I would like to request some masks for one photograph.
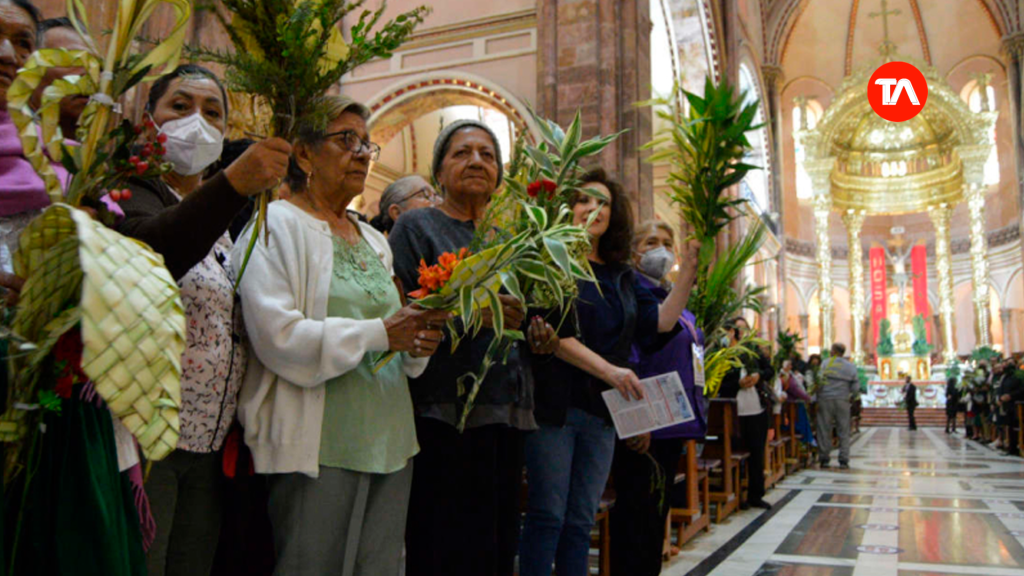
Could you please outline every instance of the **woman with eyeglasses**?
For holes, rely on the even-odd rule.
[[[301,126],[289,171],[290,199],[271,203],[268,214],[269,242],[258,240],[240,286],[243,312],[253,353],[241,392],[239,414],[257,473],[268,475],[268,507],[277,559],[275,574],[292,576],[336,574],[367,575],[397,574],[402,560],[402,545],[413,474],[412,458],[419,450],[407,377],[421,374],[440,341],[448,313],[404,305],[392,277],[392,253],[384,236],[349,213],[346,206],[363,191],[370,162],[378,156],[380,147],[367,141],[368,108],[346,97],[327,98],[327,127]],[[250,231],[241,237],[232,255],[237,266],[244,256]],[[402,354],[375,373],[376,359],[390,350]]]
[[[435,206],[439,203],[440,198],[430,184],[423,177],[416,175],[411,175],[400,178],[386,187],[380,198],[378,213],[369,223],[385,235],[390,233],[399,216],[413,210]]]

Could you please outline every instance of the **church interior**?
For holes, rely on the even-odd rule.
[[[845,416],[849,437],[814,434],[812,405],[783,401],[770,416],[762,448],[765,507],[745,503],[753,482],[736,402],[700,399],[708,416],[699,434],[684,437],[677,468],[665,470],[666,498],[660,574],[672,576],[1024,576],[1024,263],[1024,0],[387,0],[384,21],[426,3],[431,11],[390,57],[372,59],[345,74],[329,91],[366,105],[365,141],[379,144],[361,192],[347,207],[369,221],[379,214],[384,191],[405,176],[436,177],[435,142],[454,121],[469,121],[487,126],[507,168],[518,145],[543,141],[542,117],[566,128],[578,114],[583,138],[622,133],[590,161],[620,182],[637,224],[654,219],[673,229],[677,248],[670,278],[682,274],[683,242],[694,230],[676,202],[677,168],[648,145],[672,126],[651,99],[677,99],[682,110],[690,109],[680,90],[703,95],[706,83],[727,84],[756,111],[741,162],[756,167],[724,192],[737,201],[718,239],[718,257],[758,227],[764,238],[733,286],[759,289],[740,318],[774,355],[784,346],[802,382],[811,357],[834,355],[838,343],[857,371],[854,410]],[[927,99],[918,115],[901,123],[883,119],[869,101],[875,70],[888,61],[912,63],[927,81]],[[616,532],[612,526],[624,500],[612,478],[594,518],[588,553],[588,575],[644,576],[613,569]],[[262,111],[245,94],[228,91],[227,139],[251,137]],[[226,48],[233,42],[218,20],[197,9],[184,32],[185,45]],[[1004,402],[989,367],[1001,362],[1020,374],[1020,396]],[[83,0],[93,30],[113,28],[119,2]],[[162,6],[138,32],[140,37],[160,38],[172,28],[176,15]],[[141,86],[125,98],[125,108],[141,120],[148,88]],[[34,0],[45,18],[66,14],[65,0]],[[844,446],[839,467],[829,465],[824,443]],[[526,515],[529,474],[523,479],[520,509]],[[514,573],[528,575],[519,550]],[[235,574],[221,565],[213,574]]]
[[[444,123],[467,115],[485,120],[510,145],[520,130],[529,130],[527,105],[566,123],[580,107],[586,133],[629,131],[600,163],[622,178],[640,219],[653,218],[685,227],[668,195],[670,165],[645,161],[641,146],[662,128],[661,119],[631,103],[671,93],[674,82],[699,93],[706,77],[730,82],[758,104],[759,130],[749,135],[748,163],[760,166],[735,187],[734,194],[748,200],[726,234],[735,241],[754,220],[764,222],[771,231],[744,280],[767,288],[751,325],[771,342],[778,331],[798,333],[805,358],[841,341],[870,374],[850,473],[799,468],[800,450],[778,452],[770,513],[737,512],[737,516],[704,524],[685,507],[672,509],[682,552],[666,561],[662,573],[675,576],[1024,575],[1023,461],[928,426],[908,433],[900,406],[904,373],[920,383],[920,415],[946,407],[945,368],[985,346],[1007,355],[1024,351],[1024,245],[1021,241],[1024,158],[1021,75],[1024,68],[1024,4],[1010,0],[648,0],[527,0],[490,3],[437,2],[422,37],[393,59],[363,68],[341,87],[374,106],[373,132],[384,148],[361,205],[372,212],[375,193],[401,174],[429,172],[430,144]],[[899,124],[880,119],[869,107],[866,86],[873,71],[886,59],[913,62],[928,80],[929,98],[920,116]],[[888,320],[894,351],[887,359],[877,353],[880,320]],[[921,316],[930,350],[923,359],[914,349],[916,316]],[[593,573],[601,574],[603,551],[594,546]]]

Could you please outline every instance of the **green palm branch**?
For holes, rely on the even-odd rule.
[[[345,74],[375,58],[387,58],[403,44],[430,12],[429,7],[421,6],[400,14],[377,29],[386,8],[386,2],[382,2],[376,11],[362,9],[367,0],[220,0],[227,14],[212,5],[206,6],[223,26],[233,45],[233,51],[190,48],[193,57],[225,66],[227,83],[232,90],[248,94],[264,102],[271,112],[268,134],[291,141],[302,131],[319,131],[327,125],[328,119],[324,98],[328,91],[338,85]],[[267,206],[273,192],[265,192],[259,198],[252,222],[265,233]],[[259,233],[254,233],[251,238],[237,276],[236,285],[244,273]],[[345,39],[340,27],[346,19],[355,21],[348,29],[349,41]]]
[[[757,100],[744,104],[746,93],[736,95],[732,87],[724,82],[717,85],[707,78],[703,97],[686,91],[677,83],[671,96],[648,101],[640,104],[655,106],[655,112],[668,125],[644,148],[653,150],[649,162],[667,162],[671,167],[668,183],[671,189],[670,197],[679,208],[683,219],[693,227],[693,237],[702,243],[699,261],[699,278],[703,276],[715,255],[718,235],[737,217],[735,209],[747,201],[727,195],[727,190],[744,179],[748,172],[760,168],[741,162],[751,146],[745,134],[763,125],[753,123],[759,106]],[[683,112],[683,101],[688,104],[689,112]]]
[[[729,247],[705,272],[704,276],[698,276],[697,283],[691,295],[688,307],[694,314],[700,327],[713,345],[716,340],[712,337],[718,334],[729,319],[737,316],[746,310],[761,311],[760,295],[766,291],[765,287],[757,286],[737,286],[744,270],[755,256],[765,240],[767,230],[762,222],[756,221],[741,242]]]

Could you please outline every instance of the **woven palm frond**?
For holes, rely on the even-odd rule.
[[[137,438],[146,457],[158,461],[176,447],[179,429],[178,408],[180,401],[180,359],[185,343],[184,313],[176,283],[164,267],[162,257],[152,252],[146,245],[123,236],[97,222],[83,212],[58,203],[32,222],[22,235],[16,261],[17,272],[27,280],[14,326],[15,333],[31,342],[42,341],[42,326],[66,307],[79,305],[83,344],[82,367],[113,412]],[[75,290],[80,285],[80,298]]]

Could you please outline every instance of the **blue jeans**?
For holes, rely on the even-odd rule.
[[[540,429],[527,435],[525,442],[525,456],[529,489],[528,508],[520,548],[520,576],[551,576],[553,564],[557,564],[558,576],[583,576],[589,574],[588,566],[590,533],[611,468],[615,444],[615,430],[602,419],[578,409],[569,408],[564,427],[541,425]]]

